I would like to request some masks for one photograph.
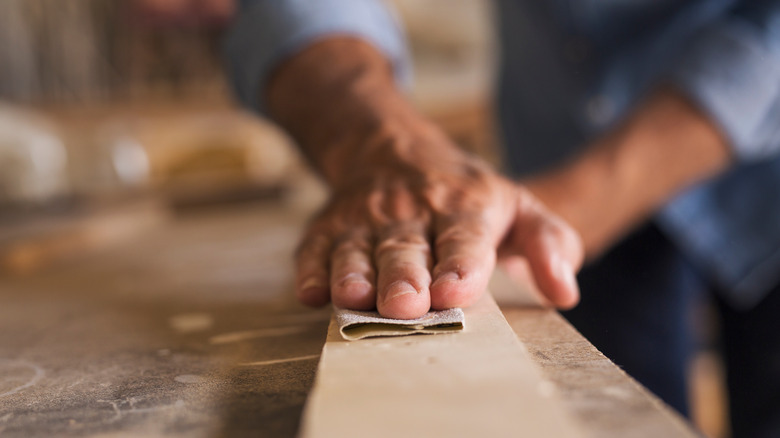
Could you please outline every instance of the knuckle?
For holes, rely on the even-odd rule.
[[[373,266],[369,259],[359,255],[352,255],[340,260],[336,260],[333,267],[332,274],[334,281],[339,281],[343,279],[353,278],[356,275],[360,275],[361,277],[372,276],[374,271]]]
[[[544,234],[550,239],[554,239],[562,243],[577,241],[579,240],[578,233],[562,219],[556,216],[549,216],[546,221],[541,221],[539,227],[539,232]]]
[[[443,200],[438,207],[444,214],[455,215],[465,211],[477,211],[482,210],[485,205],[489,202],[489,192],[474,185],[469,185],[465,186],[459,186],[449,187],[445,197],[443,195]]]
[[[367,253],[370,251],[373,242],[372,241],[371,235],[368,230],[361,227],[353,228],[351,231],[344,233],[334,240],[334,253],[356,252]]]
[[[302,239],[295,252],[296,259],[300,260],[306,258],[317,257],[327,253],[331,246],[331,240],[328,236],[321,234],[309,234]]]
[[[334,260],[352,260],[366,258],[369,251],[368,245],[364,242],[351,241],[347,241],[341,243],[334,248],[331,255]]]
[[[420,234],[401,234],[388,237],[379,242],[375,249],[375,256],[379,258],[389,253],[413,251],[421,252],[426,254],[430,254],[430,246],[428,240]]]
[[[384,269],[380,270],[379,274],[378,283],[386,285],[393,284],[399,281],[403,281],[413,285],[419,290],[428,287],[431,282],[431,273],[427,268],[416,263],[406,262],[401,262]]]
[[[549,238],[559,240],[566,238],[567,234],[566,228],[563,224],[558,221],[554,220],[549,220],[540,223],[539,232],[544,234]]]
[[[545,208],[539,199],[525,186],[517,184],[511,184],[510,189],[514,194],[513,198],[516,204],[516,208],[519,213],[525,215],[529,214],[532,215],[536,215]]]
[[[437,247],[448,245],[457,244],[465,245],[466,244],[484,242],[488,240],[490,234],[487,226],[481,222],[463,222],[457,225],[451,226],[446,228],[437,234],[435,241]]]

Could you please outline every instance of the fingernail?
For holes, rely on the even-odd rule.
[[[310,277],[303,282],[300,288],[301,291],[306,291],[310,289],[316,289],[325,288],[328,286],[318,277]]]
[[[571,290],[578,291],[578,287],[575,273],[571,264],[556,253],[551,258],[553,273],[556,279],[564,283]]]
[[[461,277],[455,272],[448,272],[443,274],[439,275],[432,285],[432,287],[436,285],[445,283],[461,281]]]
[[[405,295],[412,294],[418,294],[419,292],[413,287],[408,283],[403,281],[399,281],[390,286],[390,288],[386,294],[384,300],[386,303],[392,300]]]

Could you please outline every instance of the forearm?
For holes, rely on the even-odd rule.
[[[344,179],[364,169],[366,164],[391,164],[387,160],[405,159],[423,151],[406,150],[413,143],[402,138],[412,132],[416,136],[423,135],[432,128],[411,106],[397,88],[389,62],[383,55],[367,43],[349,37],[331,37],[315,44],[284,63],[273,76],[267,91],[269,107],[272,117],[290,132],[316,168],[332,186],[342,185]],[[436,148],[442,141],[433,141],[425,149]]]
[[[669,89],[664,89],[655,93],[628,118],[620,127],[593,145],[578,159],[558,171],[528,182],[529,187],[541,200],[575,227],[582,234],[587,254],[597,254],[651,214],[665,202],[686,188],[721,171],[730,161],[729,149],[724,138],[713,123],[681,95]]]

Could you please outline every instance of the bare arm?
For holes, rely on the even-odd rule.
[[[667,88],[659,90],[648,99],[619,127],[594,143],[580,158],[559,170],[526,182],[529,189],[549,207],[573,225],[581,233],[587,254],[596,255],[605,249],[676,194],[695,183],[712,176],[726,167],[730,161],[730,150],[724,137],[711,120],[676,91]]]

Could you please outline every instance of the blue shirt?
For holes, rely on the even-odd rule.
[[[767,291],[780,282],[780,34],[780,0],[735,1],[731,0],[545,0],[497,0],[502,59],[497,99],[509,164],[517,176],[542,171],[570,157],[595,137],[616,124],[651,88],[660,83],[673,84],[716,122],[729,141],[737,161],[733,169],[714,180],[701,183],[670,201],[656,216],[657,223],[736,308],[748,308],[758,303]],[[228,63],[238,96],[246,105],[263,112],[263,102],[258,97],[274,67],[285,58],[319,38],[337,34],[357,36],[376,46],[391,60],[400,82],[408,81],[410,68],[402,31],[393,16],[381,0],[247,0],[227,42]]]

